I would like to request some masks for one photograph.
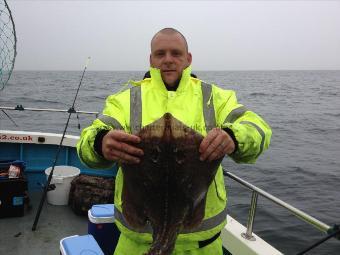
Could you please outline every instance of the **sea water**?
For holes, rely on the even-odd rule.
[[[227,158],[223,162],[223,167],[246,180],[322,221],[330,225],[340,222],[340,92],[340,71],[225,71],[213,72],[193,72],[206,82],[217,84],[223,88],[235,90],[240,103],[261,116],[271,125],[273,134],[270,148],[258,160],[255,164],[237,164]],[[64,71],[15,71],[6,89],[0,92],[0,106],[10,106],[23,105],[24,107],[43,108],[70,109],[82,72]],[[261,237],[286,254],[295,254],[325,236],[306,223],[296,218],[289,212],[259,196],[254,226],[254,231]],[[130,79],[141,79],[145,72],[99,72],[87,71],[75,105],[76,110],[93,111],[102,111],[106,96],[125,88],[123,84]],[[0,111],[0,129],[55,132],[62,134],[68,115],[64,113],[6,111],[11,117],[18,127]],[[247,189],[227,178],[226,183],[228,190],[228,208],[229,214],[245,225],[247,221],[251,192]],[[93,121],[95,115],[73,114],[67,133],[80,135],[79,125],[84,128]],[[307,254],[330,255],[340,254],[340,241],[332,239]]]

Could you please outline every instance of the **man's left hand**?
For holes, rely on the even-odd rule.
[[[199,152],[201,153],[200,160],[204,161],[205,160],[212,161],[220,158],[225,156],[226,154],[230,154],[234,152],[235,148],[235,144],[233,140],[228,133],[223,130],[219,128],[215,128],[210,131],[209,131],[207,135],[202,141],[200,145]]]

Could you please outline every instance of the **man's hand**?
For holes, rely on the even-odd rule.
[[[203,139],[200,145],[199,152],[201,153],[200,160],[204,161],[205,160],[211,161],[214,160],[218,159],[228,154],[228,155],[234,152],[235,148],[235,144],[233,140],[228,133],[223,130],[219,128],[215,128],[208,132],[207,136]]]
[[[138,144],[141,140],[138,136],[132,135],[120,130],[111,130],[103,137],[102,144],[102,152],[105,159],[118,162],[120,163],[135,164],[139,163],[140,161],[139,157],[144,154],[142,150],[130,144]]]

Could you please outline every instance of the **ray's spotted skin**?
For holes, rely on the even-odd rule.
[[[209,186],[213,180],[222,158],[217,160],[209,161],[200,161],[199,147],[204,137],[175,118],[170,113],[166,113],[162,118],[145,127],[136,135],[142,139],[138,147],[145,152],[138,164],[122,164],[124,178],[122,198],[123,202],[123,214],[127,222],[134,230],[141,231],[150,223],[153,233],[153,241],[147,255],[168,255],[173,251],[177,237],[180,232],[198,227],[203,219],[207,192]]]

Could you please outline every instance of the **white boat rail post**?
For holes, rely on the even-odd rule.
[[[255,217],[256,208],[257,204],[257,193],[264,197],[286,209],[292,213],[298,218],[313,226],[320,231],[326,234],[334,230],[333,228],[317,219],[296,208],[274,196],[244,180],[232,173],[223,169],[224,175],[230,178],[244,186],[249,189],[253,191],[253,196],[252,196],[250,212],[248,218],[247,231],[242,237],[249,239],[246,237],[252,236],[252,230]]]

